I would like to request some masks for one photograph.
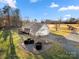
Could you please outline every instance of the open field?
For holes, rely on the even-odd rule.
[[[28,52],[21,48],[19,44],[20,44],[21,39],[17,32],[15,31],[9,30],[11,31],[7,30],[9,31],[6,30],[4,31],[0,31],[0,50],[1,48],[0,53],[0,59],[54,59],[52,58],[57,59],[65,59],[63,58],[68,59],[76,59],[70,54],[69,54],[65,51],[64,50],[61,46],[60,48],[60,44],[56,42],[55,41],[52,45],[52,48],[51,48],[47,51],[39,55],[31,54],[33,53]],[[5,38],[6,38],[6,39],[5,40]]]
[[[71,31],[70,29],[69,31],[67,25],[73,26],[74,27],[78,29],[75,31],[79,32],[79,24],[64,24],[60,24],[60,27],[58,27],[58,31],[56,31],[56,24],[48,24],[48,26],[51,33],[52,31],[52,33],[64,36],[67,36]]]

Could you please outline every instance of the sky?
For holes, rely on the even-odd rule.
[[[75,18],[79,18],[79,0],[0,0],[0,8],[1,8],[5,7],[3,6],[7,4],[12,8],[16,8],[20,9],[20,14],[23,19],[28,18],[42,20],[47,19],[56,20],[61,18],[62,20],[66,20],[68,18],[74,17]]]

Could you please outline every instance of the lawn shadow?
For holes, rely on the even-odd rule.
[[[13,41],[13,39],[11,31],[9,29],[9,37],[10,35],[9,40],[10,44],[7,50],[6,56],[5,59],[19,59],[19,58],[16,54],[15,47]]]

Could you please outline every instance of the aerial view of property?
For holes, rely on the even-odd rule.
[[[79,59],[79,1],[77,0],[0,0],[0,59]]]

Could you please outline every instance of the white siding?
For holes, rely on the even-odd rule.
[[[40,36],[38,35],[42,36],[50,34],[49,33],[49,31],[48,26],[44,24],[36,33],[36,36]]]

